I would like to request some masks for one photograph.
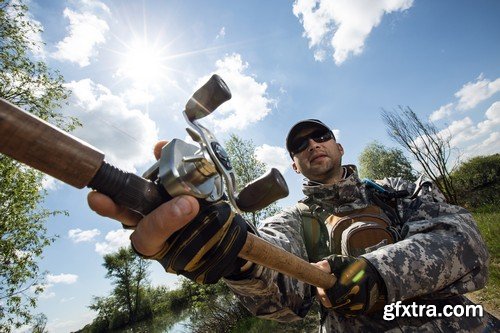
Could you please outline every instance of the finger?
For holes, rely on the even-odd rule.
[[[327,295],[326,294],[325,290],[321,288],[317,288],[317,297],[322,304],[325,308],[331,308],[332,306],[332,305]]]
[[[161,156],[161,151],[164,146],[169,142],[165,140],[160,140],[162,141],[157,142],[154,147],[154,155],[157,160],[159,160]]]
[[[313,265],[328,273],[331,273],[331,268],[327,260],[323,260],[316,263],[312,263],[312,265]]]
[[[117,205],[112,199],[105,195],[95,191],[93,191],[88,194],[87,199],[89,207],[98,214],[102,216],[117,220],[123,224],[131,227],[135,227],[139,222],[142,217],[140,214],[133,212],[126,208],[122,206]]]
[[[180,229],[190,222],[198,213],[199,209],[199,204],[196,198],[184,195],[175,198],[168,202],[161,205],[149,214],[138,224],[137,228],[132,234],[130,238],[135,249],[140,253],[146,256],[152,256],[159,252],[163,247],[167,239],[176,231]]]

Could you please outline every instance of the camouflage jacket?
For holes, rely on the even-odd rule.
[[[405,301],[421,304],[434,304],[439,312],[445,304],[465,304],[469,301],[461,294],[482,288],[486,284],[488,255],[485,245],[470,213],[462,208],[445,203],[440,194],[430,186],[420,188],[416,198],[399,200],[398,209],[402,223],[401,228],[404,238],[397,243],[384,246],[372,252],[363,255],[379,272],[387,287],[387,302]],[[315,288],[294,279],[261,266],[255,266],[250,278],[238,281],[225,280],[229,287],[252,313],[260,317],[285,322],[299,320],[305,316],[315,299]],[[347,318],[332,311],[326,312],[322,317],[320,332],[466,332],[483,331],[489,317],[414,318],[406,316],[389,321],[383,319],[383,309],[370,315]],[[308,200],[332,212],[347,211],[364,207],[371,203],[367,191],[355,172],[335,185],[305,185],[303,190]],[[302,258],[308,260],[303,238],[302,218],[297,208],[293,207],[259,223],[258,229],[260,237]],[[412,194],[418,185],[397,178],[385,178],[381,185],[397,190],[407,189]]]

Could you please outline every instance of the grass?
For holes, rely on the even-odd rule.
[[[471,299],[482,304],[487,310],[498,318],[500,318],[500,232],[500,208],[496,206],[485,206],[473,211],[472,212],[487,246],[490,255],[489,278],[486,287],[478,291],[468,294]]]

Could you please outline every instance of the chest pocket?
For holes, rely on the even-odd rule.
[[[353,211],[346,214],[334,215],[330,215],[325,222],[329,233],[330,241],[330,252],[333,254],[338,254],[356,256],[373,251],[382,246],[395,243],[398,239],[396,231],[393,227],[391,221],[380,207],[372,205],[365,208]]]
[[[308,209],[304,215],[304,207],[300,209],[303,219],[304,240],[310,261],[318,261],[331,254],[338,254],[356,256],[373,251],[385,245],[392,244],[400,239],[396,230],[392,225],[391,221],[380,207],[373,205],[370,206],[343,214],[324,216],[324,213],[319,216],[315,216]],[[319,222],[320,219],[325,222]],[[301,205],[308,207],[301,203]]]

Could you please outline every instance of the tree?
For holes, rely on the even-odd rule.
[[[500,155],[499,153],[487,156],[477,156],[461,164],[451,175],[457,191],[458,200],[460,204],[472,208],[476,208],[485,205],[496,205],[500,204]]]
[[[236,135],[231,133],[229,140],[225,142],[225,149],[227,152],[231,161],[232,166],[236,175],[237,185],[237,191],[240,191],[245,185],[263,175],[266,170],[266,165],[255,157],[255,146],[251,140],[244,140]],[[275,214],[279,210],[277,205],[274,203],[259,211],[251,213],[244,213],[243,216],[255,225],[257,222]]]
[[[115,307],[118,310],[124,312],[127,316],[127,323],[133,323],[137,320],[141,310],[144,289],[147,282],[148,270],[150,262],[141,258],[130,248],[122,248],[116,252],[104,256],[104,261],[103,266],[107,269],[106,277],[114,280],[112,282],[115,286],[112,294],[116,300]]]
[[[191,309],[195,312],[191,315],[192,323],[189,328],[194,332],[205,332],[209,331],[218,332],[229,332],[236,327],[239,321],[250,316],[250,314],[235,297],[229,294],[229,288],[222,282],[212,285],[197,285],[193,282],[188,280],[183,280],[182,288],[188,296],[191,302]],[[229,157],[236,176],[238,192],[247,184],[264,174],[267,168],[265,164],[257,159],[255,155],[255,146],[251,140],[244,140],[236,135],[231,133],[229,140],[225,142],[225,149]],[[243,214],[244,218],[255,225],[257,222],[275,214],[279,211],[278,204],[274,203],[257,212]]]
[[[44,333],[48,332],[46,328],[47,322],[47,318],[45,314],[40,314],[36,316],[35,315],[33,322],[33,327],[31,328],[31,332],[34,333]]]
[[[91,304],[88,308],[97,312],[97,316],[93,322],[105,323],[105,327],[107,330],[110,320],[111,322],[112,317],[116,311],[115,305],[118,303],[114,296],[110,295],[112,296],[98,297],[94,296]]]
[[[53,242],[55,238],[47,236],[44,224],[48,217],[60,213],[38,208],[45,196],[42,186],[42,174],[24,166],[0,154],[0,331],[7,332],[29,323],[33,317],[31,309],[36,306],[37,296],[42,290],[41,283],[42,279],[37,262],[45,247]],[[32,40],[31,36],[41,32],[41,27],[29,19],[28,9],[22,0],[16,1],[0,0],[0,97],[9,101],[46,120],[66,129],[70,130],[79,124],[75,118],[67,118],[57,111],[61,104],[68,97],[68,92],[63,85],[63,77],[56,72],[51,71],[43,61],[36,60],[31,50],[41,46]]]
[[[382,179],[386,177],[401,177],[410,181],[416,180],[413,170],[409,161],[404,155],[402,150],[393,148],[389,148],[375,141],[368,144],[359,156],[360,176],[363,178],[378,179]]]
[[[64,86],[64,78],[56,71],[49,70],[45,62],[41,60],[35,60],[30,50],[43,47],[30,39],[31,36],[42,32],[42,28],[37,24],[29,19],[28,8],[22,0],[16,1],[0,0],[0,97],[9,101],[41,118],[67,130],[73,129],[80,124],[76,118],[66,117],[58,111],[64,101],[68,98],[69,92]]]
[[[410,107],[400,107],[392,112],[384,110],[382,113],[382,117],[387,127],[387,132],[390,137],[414,157],[429,178],[434,182],[445,197],[447,201],[453,204],[457,204],[457,198],[452,179],[450,175],[456,165],[450,161],[452,153],[452,149],[450,145],[451,136],[445,136],[437,130],[436,126],[430,122],[426,123],[419,119],[415,112]]]
[[[43,291],[37,260],[41,255],[44,248],[53,242],[54,238],[46,235],[45,220],[50,216],[58,213],[36,208],[44,195],[40,188],[41,174],[33,170],[20,167],[18,163],[0,155],[0,264],[0,332],[9,332],[13,329],[29,323],[32,317],[32,309],[36,304],[36,296]]]

